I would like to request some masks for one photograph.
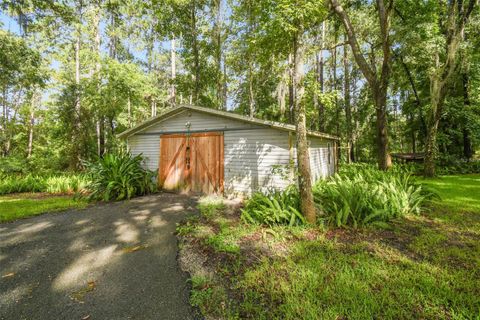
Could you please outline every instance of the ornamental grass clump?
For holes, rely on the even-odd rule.
[[[129,199],[135,196],[145,195],[156,191],[156,185],[154,182],[155,172],[144,169],[141,165],[143,160],[142,155],[133,156],[129,153],[125,151],[103,155],[105,156],[99,159],[95,162],[89,162],[85,164],[90,178],[90,183],[86,186],[90,193],[87,197],[91,200],[102,200],[104,201]]]
[[[316,204],[321,207],[324,220],[338,227],[345,226],[363,226],[369,224],[383,224],[391,219],[411,214],[419,214],[429,199],[436,196],[420,184],[407,172],[400,170],[394,170],[387,172],[381,171],[369,166],[358,166],[348,168],[328,179],[317,182],[313,189]]]

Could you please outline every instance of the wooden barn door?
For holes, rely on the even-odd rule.
[[[162,135],[161,140],[159,175],[159,184],[165,189],[172,190],[200,192],[208,194],[223,192],[224,158],[224,143],[223,134],[218,132],[211,132],[207,133],[198,133],[187,135]]]
[[[159,177],[159,185],[163,188],[169,190],[181,190],[185,188],[186,178],[187,173],[186,170],[186,135],[176,135],[162,135],[160,141]]]

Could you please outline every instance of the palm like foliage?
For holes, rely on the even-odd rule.
[[[87,186],[90,191],[89,199],[94,200],[105,200],[103,201],[129,199],[135,196],[148,194],[156,190],[156,186],[153,180],[155,173],[151,171],[143,169],[141,165],[143,158],[141,155],[133,156],[126,152],[119,152],[115,154],[107,154],[96,162],[86,164],[87,169],[91,178],[91,183]]]
[[[404,216],[410,214],[419,214],[427,200],[435,195],[416,182],[409,173],[401,170],[393,170],[389,172],[384,172],[368,166],[357,166],[344,170],[330,179],[318,182],[314,187],[315,202],[323,209],[327,221],[338,226],[352,225],[353,226],[383,223],[393,218]]]
[[[291,226],[305,223],[305,219],[300,212],[300,207],[298,190],[293,185],[282,192],[276,191],[272,191],[266,194],[260,193],[260,192],[253,194],[252,198],[248,200],[245,207],[242,211],[242,220],[248,223],[257,224],[264,224],[269,226],[278,225],[289,225]]]

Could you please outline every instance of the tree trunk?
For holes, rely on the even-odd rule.
[[[424,170],[424,177],[431,177],[435,176],[435,159],[437,151],[437,145],[436,141],[438,126],[438,121],[429,126],[427,133],[425,149]]]
[[[250,117],[254,117],[255,113],[255,99],[254,95],[253,82],[252,67],[250,59],[249,58],[248,78],[248,85],[249,109],[249,113]]]
[[[155,99],[153,99],[151,105],[151,117],[155,117],[157,113],[157,103]],[[190,104],[192,103],[190,99]]]
[[[381,170],[386,170],[391,167],[391,158],[389,154],[388,143],[387,122],[386,99],[387,101],[386,87],[385,90],[379,89],[374,93],[374,97],[376,110],[376,118],[377,144],[378,152],[377,150],[378,165]]]
[[[103,126],[103,119],[99,119],[96,123],[96,127],[97,143],[97,154],[100,158],[103,155],[104,151],[104,145]]]
[[[356,33],[349,17],[337,0],[329,0],[334,12],[340,19],[344,26],[353,55],[357,64],[368,83],[373,96],[376,109],[377,120],[376,118],[377,143],[378,151],[377,150],[378,165],[380,169],[385,170],[391,167],[391,160],[388,147],[387,120],[387,111],[386,109],[388,85],[390,77],[390,69],[391,63],[390,59],[391,45],[389,36],[390,34],[390,16],[392,9],[393,2],[389,2],[389,6],[385,7],[383,0],[377,0],[377,10],[379,17],[379,23],[381,34],[381,43],[383,55],[383,59],[380,72],[380,76],[377,75],[376,66],[368,63],[358,42]]]
[[[344,100],[345,108],[346,124],[347,146],[347,163],[351,163],[353,160],[354,145],[353,144],[352,121],[351,105],[350,96],[350,77],[349,62],[347,46],[346,44],[343,48],[344,60],[343,58],[344,72]]]
[[[200,90],[200,71],[199,52],[197,35],[196,16],[196,1],[194,0],[192,2],[191,14],[191,18],[192,46],[194,65],[194,83],[193,102],[198,103],[199,96]]]
[[[115,33],[117,19],[116,14],[116,8],[112,7],[111,11],[110,20],[110,25],[112,33],[110,36],[109,51],[109,57],[115,59],[117,54],[117,37]]]
[[[412,153],[415,154],[416,152],[416,133],[414,129],[413,130],[414,124],[414,116],[413,112],[409,114],[410,132],[411,141],[412,147]]]
[[[340,136],[340,107],[338,102],[338,98],[336,93],[337,85],[337,48],[336,44],[338,41],[338,29],[337,25],[334,25],[334,46],[332,50],[331,56],[332,62],[331,61],[332,67],[332,80],[331,89],[335,94],[334,102],[335,108],[335,131],[337,136]],[[340,150],[340,146],[338,146],[338,150]],[[339,154],[337,150],[337,157]]]
[[[470,160],[474,154],[469,130],[467,126],[468,120],[469,119],[465,119],[464,121],[462,133],[463,137],[463,155],[465,159]],[[469,88],[469,76],[465,71],[462,76],[464,108],[467,109],[470,107]]]
[[[171,90],[170,94],[171,98],[171,103],[174,104],[176,103],[176,89],[175,85],[176,73],[176,50],[175,46],[176,44],[176,40],[174,36],[172,36],[171,45],[171,86],[170,90]]]
[[[222,104],[223,102],[222,107],[223,110],[227,110],[227,96],[228,92],[227,81],[227,68],[226,57],[226,53],[223,53],[223,62],[224,60],[223,67],[223,77]]]
[[[80,59],[81,37],[81,25],[78,25],[76,30],[75,49],[75,95],[74,108],[73,125],[72,123],[73,130],[71,138],[71,142],[73,147],[73,152],[71,162],[71,166],[73,169],[77,169],[80,163],[81,157],[81,152],[82,144],[78,140],[80,135],[81,117],[81,99],[80,76]],[[79,16],[81,16],[82,4],[81,0],[77,9]]]
[[[127,106],[128,120],[128,124],[129,128],[132,128],[132,118],[131,107],[131,103],[130,92],[128,95],[127,102]]]
[[[29,122],[28,145],[27,143],[27,158],[30,158],[32,154],[33,146],[34,124],[35,126],[35,111],[37,95],[36,89],[33,89],[33,93],[32,94],[30,111]]]
[[[296,96],[294,84],[294,63],[293,58],[291,52],[288,56],[288,61],[289,79],[289,83],[288,87],[289,93],[289,123],[294,123],[295,115],[295,96]]]
[[[323,49],[325,42],[325,37],[326,23],[324,20],[322,23],[320,43],[319,42],[320,49],[317,53],[316,58],[316,80],[318,81],[320,94],[324,94],[324,64]],[[318,110],[318,127],[319,131],[325,131],[325,106],[323,102],[319,100],[317,93],[315,93],[314,98],[314,109]]]
[[[223,91],[224,87],[223,82],[224,81],[222,69],[222,23],[223,25],[222,16],[222,0],[215,0],[214,3],[215,14],[214,33],[215,60],[216,68],[216,93],[217,105],[218,109],[223,109],[224,104],[223,97]]]
[[[294,39],[294,72],[295,102],[296,127],[297,157],[299,174],[298,179],[301,204],[301,210],[307,221],[311,224],[316,224],[316,211],[313,198],[312,187],[309,152],[307,136],[306,118],[305,105],[303,99],[305,89],[304,86],[304,45],[302,37],[302,33]]]
[[[435,52],[435,59],[436,69],[430,77],[430,112],[427,125],[427,134],[425,151],[424,170],[424,176],[431,177],[435,175],[435,160],[437,149],[436,137],[440,120],[446,93],[447,85],[451,78],[458,64],[457,57],[458,52],[464,39],[464,33],[465,27],[474,8],[478,6],[479,0],[469,0],[465,8],[463,2],[457,2],[453,1],[448,4],[448,12],[446,28],[444,32],[444,36],[446,40],[445,53],[445,59],[444,63],[440,63],[440,54]]]
[[[247,73],[248,89],[249,117],[255,117],[255,102],[254,83],[253,85],[254,79],[253,75],[254,69],[254,55],[247,44],[246,51],[246,56],[248,68]],[[247,37],[251,38],[255,27],[254,21],[254,17],[251,9],[251,3],[249,0],[248,5],[248,9],[247,13],[248,17],[247,22]]]
[[[95,36],[94,35],[95,48],[97,56],[97,60],[95,64],[95,75],[97,78],[98,83],[97,86],[97,90],[100,90],[100,83],[101,77],[100,73],[101,69],[101,32],[100,28],[101,14],[101,6],[99,1],[95,4],[97,5],[93,22],[95,30],[94,32]],[[97,108],[96,113],[96,124],[97,146],[97,154],[100,158],[104,153],[104,148],[103,125],[104,119],[103,114],[103,110]]]
[[[431,77],[430,91],[431,99],[431,110],[427,125],[427,133],[425,149],[424,170],[424,176],[429,177],[435,176],[435,160],[438,146],[436,142],[438,127],[440,121],[444,98],[445,90],[445,86],[438,76]]]
[[[7,134],[8,116],[7,95],[7,90],[6,86],[3,86],[2,95],[2,121],[1,132],[4,137],[1,138],[4,138],[7,142]],[[2,144],[2,157],[4,157],[7,155],[6,152],[6,142]]]

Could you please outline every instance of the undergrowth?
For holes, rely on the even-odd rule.
[[[433,198],[434,194],[425,187],[418,183],[408,170],[400,167],[396,167],[388,172],[381,171],[369,165],[354,165],[344,167],[340,172],[331,177],[317,182],[313,187],[314,199],[317,210],[317,216],[320,222],[338,227],[351,226],[356,227],[371,224],[382,225],[392,219],[412,214],[419,214],[424,208],[429,199]],[[264,193],[257,192],[247,201],[245,207],[242,211],[242,218],[244,222],[269,226],[280,225],[300,225],[305,224],[305,220],[300,212],[300,203],[298,190],[294,185],[283,191],[275,191]]]
[[[15,193],[38,192],[44,192],[54,194],[66,194],[75,193],[84,190],[89,182],[88,177],[84,174],[69,174],[34,175],[33,174],[21,175],[0,175],[0,195]]]

